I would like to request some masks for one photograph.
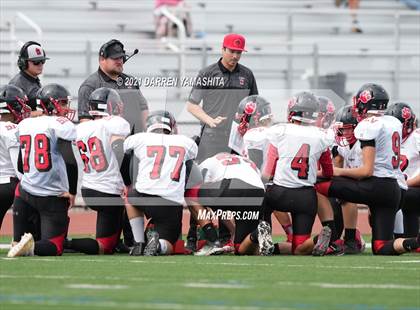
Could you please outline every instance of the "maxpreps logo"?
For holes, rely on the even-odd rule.
[[[224,210],[218,209],[215,211],[204,209],[205,210],[200,209],[197,216],[198,220],[219,220],[217,219],[226,220],[258,220],[259,218],[259,211],[234,211]]]

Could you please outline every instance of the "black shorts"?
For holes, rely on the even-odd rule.
[[[33,224],[33,220],[39,218],[40,223],[40,240],[48,240],[56,245],[58,255],[62,254],[64,238],[67,232],[68,226],[68,217],[67,213],[69,204],[69,199],[55,196],[49,196],[43,197],[33,195],[27,192],[19,184],[13,204],[14,239],[14,241],[19,241],[22,235],[26,232],[32,232]]]
[[[183,206],[177,203],[165,199],[161,197],[138,192],[134,189],[130,189],[128,196],[128,201],[134,206],[145,213],[146,217],[152,220],[156,231],[158,232],[160,238],[169,241],[172,245],[178,240],[182,232],[182,224]],[[139,198],[145,198],[143,204]]]
[[[420,187],[409,187],[404,196],[404,200],[401,206],[404,216],[404,231],[405,237],[416,237],[418,233],[419,229],[420,204]]]
[[[273,210],[291,213],[293,230],[294,235],[306,235],[311,234],[312,228],[317,212],[317,198],[315,189],[312,187],[289,188],[273,184],[267,188],[264,204],[264,209],[268,211],[270,215]]]
[[[97,212],[96,229],[96,239],[100,241],[105,251],[112,251],[118,242],[122,227],[122,219],[124,206],[124,202],[119,195],[105,193],[86,188],[82,188],[81,191],[83,199],[88,207]],[[107,205],[105,200],[103,205],[97,205],[97,198],[108,198],[112,199],[112,204]]]
[[[339,198],[349,202],[366,204],[370,206],[380,206],[383,208],[390,208],[396,210],[400,202],[401,192],[396,179],[388,178],[381,178],[373,176],[362,180],[358,180],[342,177],[336,177],[332,178],[329,190],[329,196]]]
[[[361,180],[357,180],[343,177],[334,177],[331,182],[328,192],[329,196],[338,198],[355,203],[362,203],[368,205],[371,213],[372,233],[372,241],[385,241],[392,240],[394,236],[393,231],[396,212],[399,206],[401,197],[401,191],[396,179],[372,177]]]
[[[206,183],[201,186],[199,192],[199,200],[201,204],[214,210],[219,210],[241,212],[241,214],[235,221],[235,236],[234,243],[239,244],[244,240],[246,236],[254,231],[257,227],[260,219],[262,219],[262,204],[265,192],[264,189],[256,187],[238,179],[223,179],[222,181],[211,183]],[[258,212],[259,216],[257,219],[244,219],[240,217],[245,213],[243,212]],[[229,198],[235,198],[232,200]]]
[[[411,212],[417,214],[419,217],[420,213],[420,187],[409,187],[404,196],[404,200],[401,206],[402,210],[405,211]]]
[[[0,229],[4,217],[7,211],[12,205],[13,203],[15,190],[17,185],[19,181],[17,178],[10,178],[10,183],[0,184]]]

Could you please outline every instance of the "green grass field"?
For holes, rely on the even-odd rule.
[[[187,309],[217,310],[294,309],[308,310],[317,309],[348,309],[359,310],[404,309],[420,309],[420,257],[415,255],[395,257],[373,257],[370,253],[358,256],[326,257],[245,257],[227,256],[205,257],[182,256],[162,257],[131,257],[123,255],[105,256],[67,255],[56,258],[27,257],[15,259],[6,259],[4,250],[0,255],[0,309]]]

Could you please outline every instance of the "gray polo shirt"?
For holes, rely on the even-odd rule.
[[[129,80],[130,76],[123,73],[118,77],[118,82],[112,79],[108,76],[99,68],[99,69],[88,77],[81,85],[78,92],[78,113],[79,119],[90,118],[89,112],[89,97],[93,91],[101,87],[106,87],[117,90],[120,95],[122,100],[124,103],[124,117],[130,124],[133,132],[137,132],[141,130],[142,126],[140,116],[142,111],[148,110],[147,102],[140,90],[138,85],[132,82],[126,82]]]
[[[194,104],[199,104],[203,100],[203,109],[209,116],[214,117],[221,116],[228,117],[223,126],[217,128],[221,130],[230,130],[231,123],[236,112],[239,104],[242,99],[250,95],[257,95],[258,91],[255,77],[250,69],[238,63],[232,72],[225,68],[221,62],[221,57],[219,61],[201,70],[195,79],[195,83],[188,100]]]
[[[13,85],[20,88],[24,91],[27,96],[29,100],[28,104],[34,112],[36,109],[36,95],[37,91],[41,88],[41,84],[39,78],[37,77],[35,78],[29,75],[24,71],[21,70],[18,74],[17,74],[9,81],[9,85]]]

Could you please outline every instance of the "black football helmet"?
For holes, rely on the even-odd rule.
[[[355,117],[353,112],[353,108],[351,105],[347,105],[338,110],[336,117],[335,123],[333,127],[335,134],[335,139],[338,145],[345,146],[354,144],[357,140],[354,134],[354,130],[358,123],[357,119]]]
[[[51,115],[64,116],[71,120],[74,118],[75,112],[74,110],[69,108],[71,100],[70,94],[66,88],[61,85],[57,84],[48,84],[38,90],[36,98],[37,98],[37,107],[43,111],[47,115]]]
[[[319,112],[317,122],[317,126],[325,129],[329,128],[334,121],[335,119],[335,115],[336,109],[334,104],[328,97],[322,96],[317,96],[320,105],[319,108]]]
[[[389,100],[389,96],[385,89],[380,85],[371,83],[367,83],[360,88],[357,93],[353,98],[353,109],[355,114],[359,121],[364,118],[365,118],[368,111],[386,111]]]
[[[261,125],[261,121],[268,120],[272,118],[271,108],[271,104],[267,100],[262,97],[258,95],[253,95],[243,98],[238,106],[237,112],[235,116],[235,119],[239,124],[238,130],[241,135],[244,135],[249,128],[258,127]]]
[[[288,122],[292,122],[294,120],[299,121],[305,123],[311,123],[309,124],[315,123],[318,117],[319,107],[319,101],[317,97],[313,94],[309,92],[304,91],[296,94],[289,100],[287,114]]]
[[[388,107],[388,108],[385,114],[393,116],[400,120],[403,125],[402,134],[402,139],[404,140],[414,131],[416,123],[416,116],[413,111],[411,107],[407,104],[406,103],[398,102],[399,103],[395,103]]]
[[[177,132],[177,128],[176,121],[174,117],[170,112],[162,110],[157,110],[159,111],[154,111],[150,113],[146,121],[146,131],[148,132],[152,132],[158,129],[162,129],[167,132],[171,134],[176,134]]]
[[[29,117],[31,113],[31,108],[27,105],[28,99],[26,95],[22,89],[13,85],[5,85],[0,88],[0,114],[12,114],[14,118],[14,123],[19,123],[23,119]]]
[[[92,92],[89,98],[89,105],[90,109],[89,114],[92,116],[98,116],[123,115],[123,103],[117,91],[116,90],[104,87],[102,87],[97,89]]]

